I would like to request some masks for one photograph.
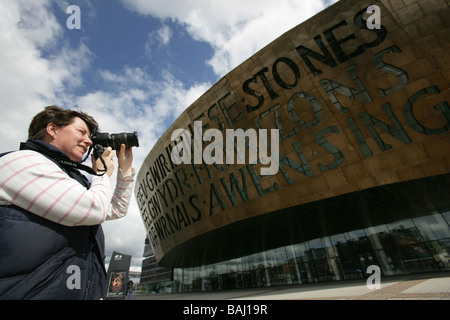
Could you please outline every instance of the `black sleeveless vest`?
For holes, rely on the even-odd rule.
[[[104,264],[104,235],[100,225],[71,227],[60,225],[28,212],[16,206],[0,206],[0,299],[4,300],[29,299],[104,299],[106,294],[106,272]],[[65,157],[70,160],[62,151],[43,141],[35,140],[25,143],[33,150],[44,150],[43,154],[57,165],[71,177],[87,188],[91,185],[89,181],[76,169],[64,166],[50,156]]]

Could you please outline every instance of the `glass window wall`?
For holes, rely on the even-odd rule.
[[[210,291],[272,286],[353,279],[362,279],[368,277],[367,268],[371,265],[379,266],[383,276],[450,270],[450,212],[441,213],[434,212],[426,216],[416,217],[328,236],[265,251],[234,259],[195,268],[179,268],[174,270],[174,280],[171,288],[175,291]]]

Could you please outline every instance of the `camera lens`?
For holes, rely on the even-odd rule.
[[[123,133],[111,134],[110,137],[110,147],[114,150],[120,150],[120,148],[121,144],[125,144],[126,148],[129,148],[134,146],[137,147],[139,146],[137,132],[132,132],[134,133]]]
[[[113,134],[96,132],[92,135],[91,139],[94,145],[100,145],[104,147],[110,147],[114,150],[119,151],[121,144],[125,144],[126,148],[135,147],[139,147],[138,137],[137,132],[129,133],[119,133]]]

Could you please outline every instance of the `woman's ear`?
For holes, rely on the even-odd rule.
[[[53,141],[55,139],[56,135],[59,130],[59,128],[56,124],[52,123],[49,123],[46,128],[46,133],[50,139],[50,141]]]

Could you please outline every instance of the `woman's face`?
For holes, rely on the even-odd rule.
[[[72,123],[63,127],[59,127],[51,123],[47,127],[47,132],[51,138],[50,144],[51,144],[65,152],[72,161],[80,161],[83,159],[83,155],[87,152],[92,143],[89,130],[85,122],[81,119],[77,117],[74,117]]]

